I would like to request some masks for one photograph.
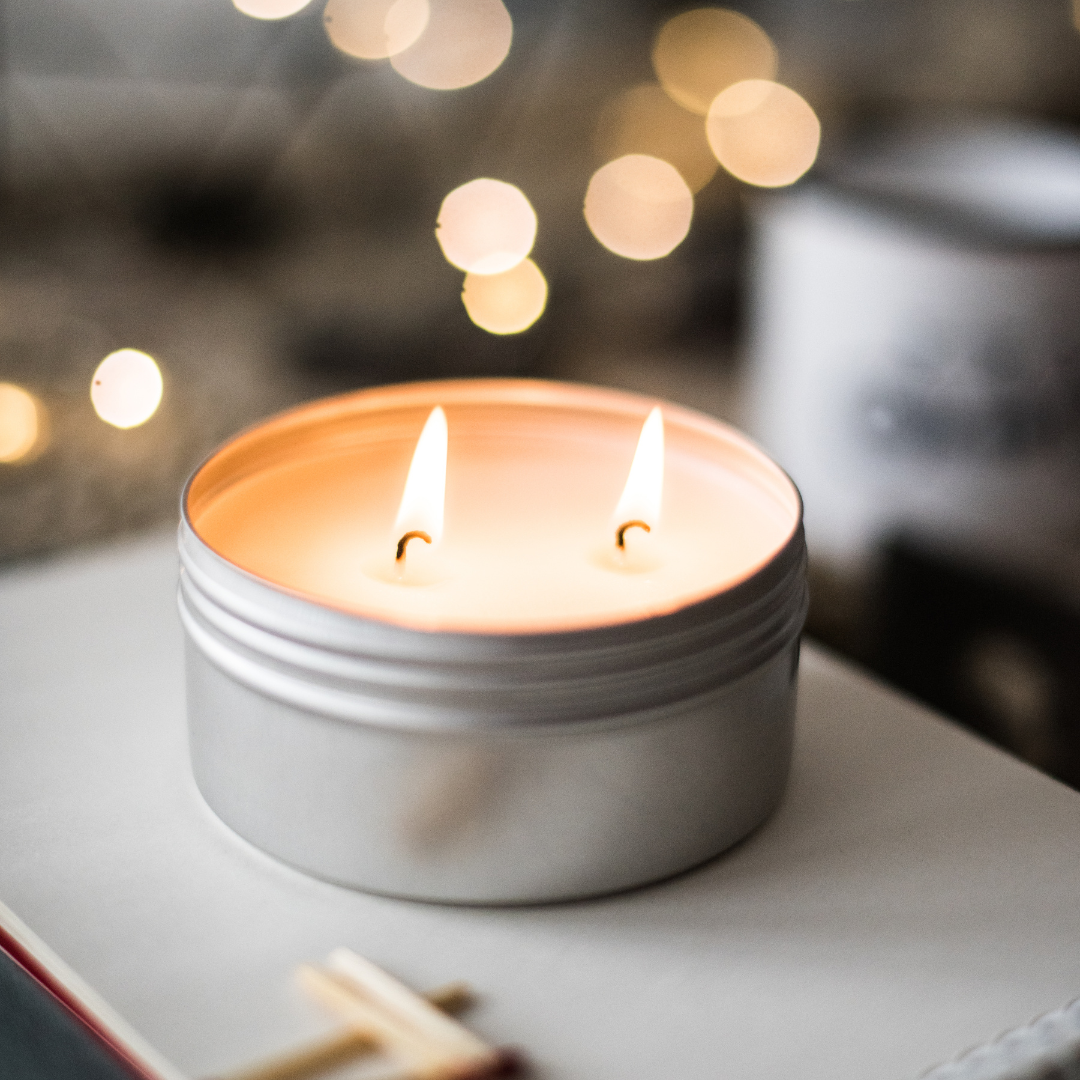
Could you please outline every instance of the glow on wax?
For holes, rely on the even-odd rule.
[[[401,580],[406,580],[408,545],[416,540],[436,548],[441,540],[444,522],[448,436],[448,428],[444,410],[439,405],[431,411],[416,445],[393,529],[395,556]],[[625,533],[634,527],[650,534],[660,520],[664,466],[664,440],[663,419],[660,406],[652,409],[643,425],[624,489],[613,513],[612,526],[618,550],[626,547]]]
[[[193,527],[219,554],[259,577],[334,608],[418,629],[489,633],[543,632],[606,625],[670,611],[739,583],[780,549],[798,525],[799,499],[787,477],[739,434],[708,418],[671,406],[642,430],[653,404],[609,389],[517,380],[455,380],[382,388],[299,408],[234,439],[199,475],[188,498]],[[448,429],[446,464],[434,471],[445,478],[445,521],[401,508],[422,429],[445,419]],[[402,574],[395,562],[398,526],[412,525],[440,536],[437,546],[410,540]],[[616,506],[651,526],[628,529],[625,552],[616,548]],[[662,446],[663,460],[647,466],[646,448]],[[430,420],[437,405],[446,417]]]

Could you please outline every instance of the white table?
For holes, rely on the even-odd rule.
[[[181,635],[174,610],[175,562],[171,537],[155,537],[0,574],[0,897],[170,1060],[193,1077],[239,1065],[326,1029],[327,1021],[302,998],[291,977],[293,966],[347,944],[421,988],[463,976],[486,995],[472,1022],[485,1037],[526,1048],[540,1077],[552,1080],[819,1080],[901,1080],[1080,994],[1080,795],[999,752],[810,646],[805,649],[794,774],[783,807],[756,835],[710,865],[665,884],[600,901],[517,909],[449,908],[371,897],[311,879],[253,850],[217,821],[196,794],[186,758]]]

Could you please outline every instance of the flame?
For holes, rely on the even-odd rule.
[[[642,427],[637,447],[623,492],[613,515],[613,527],[617,528],[629,521],[642,521],[653,530],[659,523],[662,499],[665,455],[664,446],[664,428],[661,410],[659,406],[653,408]]]
[[[439,542],[443,530],[447,451],[447,423],[443,409],[437,406],[432,410],[418,439],[406,481],[399,510],[394,527],[394,540],[395,544],[407,532],[414,531],[427,533],[433,546]]]

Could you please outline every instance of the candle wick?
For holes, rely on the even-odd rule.
[[[405,559],[406,549],[409,540],[418,538],[430,545],[432,542],[430,535],[423,531],[417,530],[413,530],[405,533],[397,543],[395,561],[400,563]]]
[[[642,529],[646,532],[651,532],[650,526],[642,520],[635,519],[626,522],[619,526],[616,532],[616,545],[621,550],[625,550],[625,534],[627,530],[633,527],[637,527]]]

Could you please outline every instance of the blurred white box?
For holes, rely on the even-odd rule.
[[[911,128],[838,164],[825,182],[762,198],[756,203],[749,389],[752,430],[798,482],[806,503],[806,524],[812,559],[855,577],[871,568],[879,539],[898,529],[977,536],[989,531],[1051,536],[1074,528],[1080,519],[1080,407],[1080,138],[1054,129],[994,121],[966,121]]]

